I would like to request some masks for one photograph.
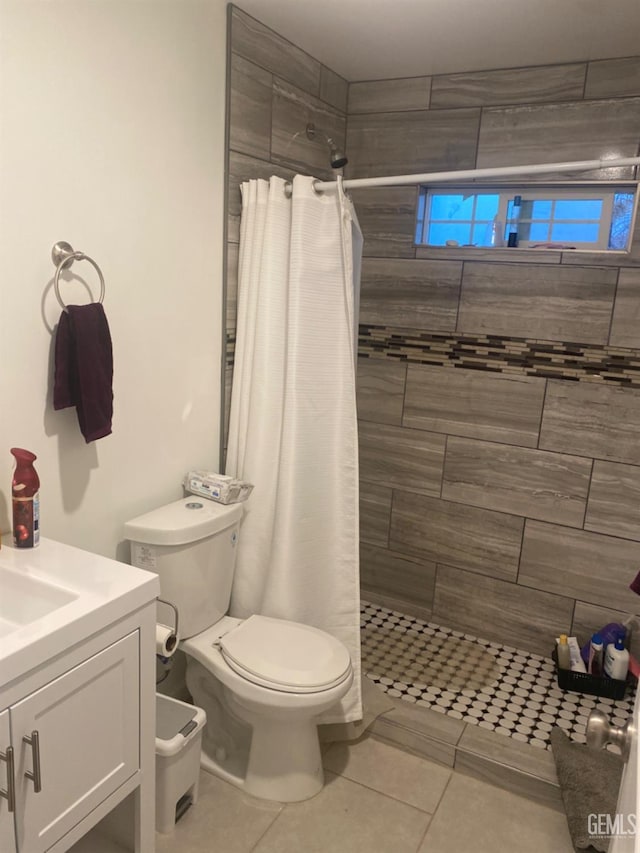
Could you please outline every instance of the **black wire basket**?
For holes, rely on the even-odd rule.
[[[557,683],[562,690],[604,697],[617,700],[624,698],[627,686],[627,680],[612,679],[607,676],[598,676],[570,670],[560,669],[557,664],[557,655],[555,647],[551,656],[556,665]]]

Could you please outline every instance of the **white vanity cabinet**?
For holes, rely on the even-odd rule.
[[[71,669],[10,707],[9,712],[15,767],[15,823],[18,852],[43,853],[117,789],[139,769],[138,635],[136,631]]]
[[[0,798],[0,852],[5,853],[15,853],[15,837],[13,816],[14,806],[13,799],[14,789],[12,781],[13,758],[10,742],[9,711],[7,710],[0,713],[0,752],[3,756],[3,760],[0,764],[0,788],[2,792],[2,798]]]
[[[18,589],[10,575],[18,568],[26,585],[57,605],[61,595],[47,592],[44,584],[63,583],[74,593],[71,599],[5,635],[0,654],[0,726],[0,853],[97,853],[116,851],[132,853],[153,853],[155,842],[155,636],[157,579],[149,573],[46,540],[38,555],[23,555],[0,552],[0,598],[4,590]]]

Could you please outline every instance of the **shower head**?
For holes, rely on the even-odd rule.
[[[313,123],[308,123],[306,129],[307,138],[311,140],[315,139],[317,131],[319,132],[325,140],[330,150],[329,160],[331,168],[336,169],[340,169],[347,165],[348,161],[346,156],[337,146],[333,139],[321,130],[317,130]]]
[[[330,150],[330,164],[333,169],[340,169],[347,165],[348,159],[345,154],[335,147],[331,139],[327,140],[331,143]]]

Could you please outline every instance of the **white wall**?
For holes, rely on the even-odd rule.
[[[41,489],[41,533],[104,555],[126,558],[128,551],[121,543],[123,521],[182,494],[181,477],[191,466],[218,466],[221,351],[226,11],[223,0],[0,0],[0,530],[10,530],[11,446],[23,446],[37,454]],[[52,290],[51,246],[62,239],[95,258],[106,278],[105,306],[114,346],[114,434],[87,446],[78,428],[75,410],[54,411],[51,403],[53,330],[61,313]],[[60,287],[66,302],[87,302],[87,291],[72,281]],[[73,265],[96,295],[97,277],[87,262]]]

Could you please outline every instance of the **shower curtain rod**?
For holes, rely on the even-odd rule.
[[[451,171],[357,179],[345,179],[342,186],[347,189],[405,186],[413,185],[463,181],[480,178],[496,178],[512,176],[597,169],[608,169],[616,167],[640,165],[640,157],[613,159],[601,159],[578,161],[516,166],[497,167]],[[318,191],[336,189],[337,181],[318,181],[314,181],[314,188]]]

